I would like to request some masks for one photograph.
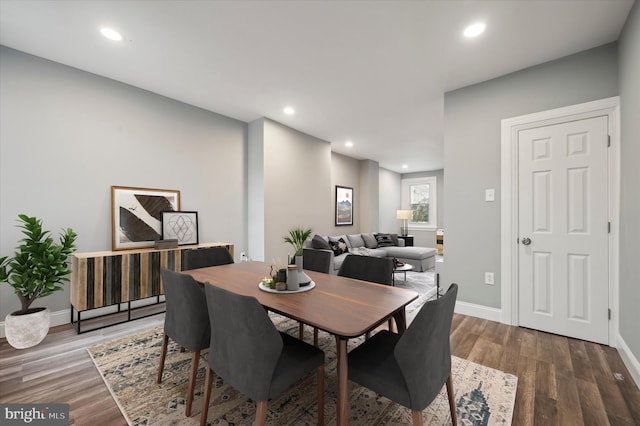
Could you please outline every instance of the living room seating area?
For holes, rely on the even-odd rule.
[[[380,233],[363,233],[334,236],[322,236],[317,234],[311,239],[306,241],[303,253],[305,268],[336,275],[347,255],[351,254],[367,256],[395,258],[402,262],[412,265],[415,271],[423,272],[435,267],[435,248],[423,247],[409,247],[404,245],[404,240],[396,234]]]

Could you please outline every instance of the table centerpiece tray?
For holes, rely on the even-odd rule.
[[[298,290],[278,290],[274,288],[273,289],[267,286],[262,282],[259,283],[258,286],[260,290],[271,293],[284,294],[292,294],[305,292],[310,290],[315,287],[315,282],[311,281],[310,283],[300,287]]]

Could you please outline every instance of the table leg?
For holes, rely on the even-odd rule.
[[[401,309],[394,314],[394,317],[398,333],[399,334],[403,334],[406,329],[406,312],[404,308]]]
[[[337,374],[338,378],[337,393],[337,426],[343,426],[348,424],[348,373],[347,350],[347,339],[336,336],[337,354]]]

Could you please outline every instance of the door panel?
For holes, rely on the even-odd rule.
[[[590,341],[608,343],[608,206],[607,163],[608,119],[604,116],[519,131],[518,137],[519,234],[521,242],[525,237],[531,240],[530,244],[519,244],[519,325]]]

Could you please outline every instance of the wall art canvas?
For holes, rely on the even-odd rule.
[[[162,239],[162,212],[169,211],[180,211],[180,191],[174,190],[114,186],[112,187],[112,249],[117,250],[146,247],[153,247],[156,240]]]
[[[173,211],[175,212],[164,211],[162,214],[162,239],[178,239],[178,245],[183,245],[198,244],[198,223],[197,212],[185,211]]]
[[[336,226],[353,225],[353,188],[336,185],[336,196],[335,200],[336,208],[336,220],[335,222]]]

